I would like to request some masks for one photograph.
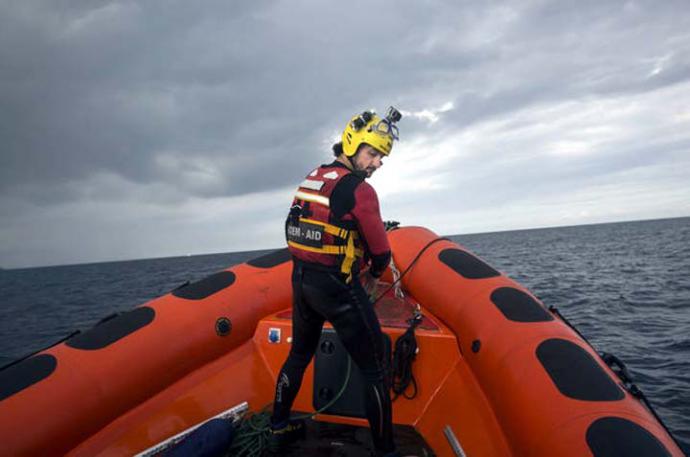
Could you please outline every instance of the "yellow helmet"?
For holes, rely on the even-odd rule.
[[[373,112],[367,111],[353,117],[348,123],[342,135],[343,152],[348,157],[354,156],[361,144],[368,144],[386,156],[390,154],[394,141],[398,139],[398,128],[394,124],[401,119],[402,115],[394,107],[390,107],[385,118],[382,119]]]

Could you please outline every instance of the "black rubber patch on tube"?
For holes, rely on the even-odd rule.
[[[47,354],[40,354],[26,359],[10,366],[0,372],[0,401],[5,399],[41,381],[51,375],[55,370],[57,366],[57,360],[53,355]]]
[[[198,281],[180,287],[171,292],[173,295],[180,298],[192,300],[199,300],[204,299],[232,285],[235,281],[236,277],[235,273],[228,271],[221,271]]]
[[[550,313],[532,297],[526,293],[513,287],[502,287],[493,291],[490,297],[491,300],[503,314],[507,319],[517,322],[540,322],[553,321],[554,319]]]
[[[136,308],[105,321],[97,325],[91,329],[72,338],[66,341],[66,345],[75,349],[88,350],[96,350],[104,348],[133,333],[151,323],[155,317],[155,312],[152,308],[144,306]]]
[[[587,444],[595,457],[641,456],[650,457],[668,457],[672,455],[654,435],[643,427],[629,420],[618,417],[603,417],[593,422],[587,430],[586,437]]]
[[[453,248],[448,248],[440,252],[439,256],[439,260],[448,266],[463,277],[469,279],[482,279],[500,276],[500,273],[484,262],[468,252]]]
[[[566,396],[577,400],[594,401],[616,401],[624,398],[624,393],[613,380],[584,348],[568,340],[554,338],[546,340],[537,347],[536,353],[537,357],[561,393]]]
[[[287,248],[283,248],[248,261],[247,262],[248,265],[258,268],[263,268],[265,269],[272,268],[288,261],[292,259],[289,251]]]

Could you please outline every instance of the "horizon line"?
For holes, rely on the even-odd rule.
[[[0,271],[11,271],[31,269],[46,268],[68,267],[92,265],[112,263],[120,263],[153,260],[158,260],[220,255],[270,251],[282,249],[282,247],[271,247],[242,251],[232,251],[201,253],[155,257],[149,257],[113,260],[101,260],[60,264],[53,264],[8,268],[0,266]],[[559,228],[563,229],[566,228],[603,225],[619,224],[637,222],[647,222],[690,218],[690,216],[674,216],[670,217],[647,219],[641,219],[614,221],[564,225],[558,225],[497,230],[482,232],[461,233],[442,235],[448,237],[483,235],[524,231],[543,230]]]

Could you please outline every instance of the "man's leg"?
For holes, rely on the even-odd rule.
[[[304,288],[305,300],[331,322],[341,340],[365,378],[365,407],[376,451],[381,455],[394,451],[392,420],[392,408],[386,374],[387,365],[384,354],[383,336],[378,319],[364,290],[358,280],[351,286],[345,285],[332,274],[329,278],[324,275],[321,279],[319,288],[311,285],[316,281],[305,281]],[[335,293],[328,299],[318,295],[324,292],[324,284],[329,284],[328,289]]]
[[[278,428],[288,422],[292,405],[300,389],[304,373],[316,350],[321,334],[324,318],[315,312],[303,301],[302,290],[303,271],[301,266],[295,265],[293,272],[293,307],[292,316],[293,328],[292,343],[289,355],[279,374],[276,389],[273,415],[271,419],[272,424]]]

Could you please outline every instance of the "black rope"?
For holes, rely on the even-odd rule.
[[[588,345],[594,349],[593,345],[589,341],[564,315],[554,306],[550,305],[548,309],[553,313],[557,315],[566,325],[576,332],[578,336],[584,340]]]
[[[416,314],[415,317],[409,320],[410,325],[403,335],[396,340],[393,360],[391,377],[392,381],[392,389],[394,393],[393,402],[401,395],[406,399],[411,400],[415,398],[418,392],[416,380],[412,372],[412,365],[416,357],[418,347],[415,335],[415,330],[422,320],[422,314]],[[409,395],[405,393],[411,384],[414,392]]]
[[[400,282],[405,275],[406,275],[419,259],[421,256],[430,246],[439,241],[452,241],[446,237],[439,237],[434,239],[429,242],[423,247],[412,261],[408,267],[400,274],[399,278],[394,281],[388,288],[373,301],[372,305],[374,305],[382,298]]]
[[[417,384],[412,371],[412,365],[416,357],[418,347],[415,335],[415,328],[421,324],[423,317],[421,313],[415,311],[414,316],[407,322],[410,324],[407,330],[396,341],[390,375],[392,389],[394,393],[393,402],[401,395],[407,399],[411,399],[415,398],[418,392]],[[416,263],[427,249],[435,243],[441,241],[451,241],[445,237],[438,237],[427,243],[418,253],[408,266],[392,284],[380,295],[374,300],[373,306],[384,296],[397,285]],[[414,392],[408,395],[406,392],[411,383]]]

